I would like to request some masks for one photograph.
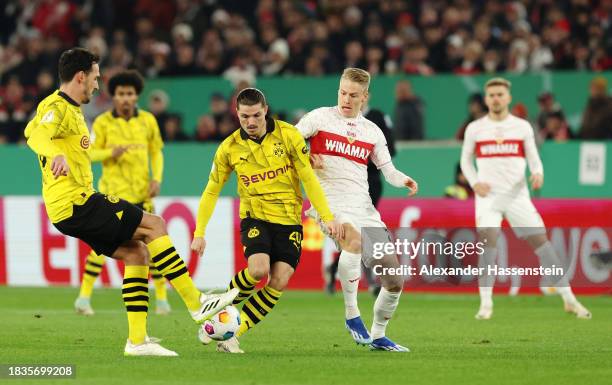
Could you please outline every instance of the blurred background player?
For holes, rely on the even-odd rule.
[[[61,87],[39,103],[35,117],[29,122],[25,130],[28,146],[37,154],[42,176],[43,198],[49,219],[61,233],[85,241],[95,252],[123,261],[125,265],[122,295],[126,309],[128,322],[128,337],[124,349],[124,356],[177,356],[176,352],[167,349],[147,337],[149,256],[160,273],[171,282],[185,303],[193,320],[201,324],[233,301],[239,290],[232,290],[219,295],[204,295],[196,288],[183,261],[177,253],[167,233],[165,222],[161,217],[147,213],[125,200],[99,193],[93,189],[93,176],[89,154],[90,137],[81,108],[81,104],[88,104],[97,88],[100,75],[98,56],[82,48],[74,48],[61,53],[58,66]]]
[[[89,153],[92,161],[102,162],[102,175],[98,184],[98,191],[124,199],[149,213],[154,213],[152,198],[159,194],[163,171],[163,144],[157,122],[154,115],[137,107],[137,103],[144,86],[144,80],[136,70],[127,70],[118,73],[109,79],[108,88],[113,101],[113,108],[97,117],[93,124],[93,137]],[[96,254],[93,249],[87,257],[79,295],[74,304],[77,314],[94,315],[90,302],[94,283],[105,263],[105,256]],[[149,268],[154,282],[156,297],[156,314],[166,314],[170,312],[165,281],[153,265]]]
[[[385,137],[378,126],[364,117],[361,111],[368,98],[370,76],[368,72],[357,68],[346,68],[342,74],[339,85],[337,106],[318,108],[305,115],[296,126],[305,138],[309,139],[316,174],[320,181],[335,217],[343,224],[345,238],[338,242],[342,250],[338,267],[338,274],[341,282],[345,304],[345,324],[354,340],[359,344],[369,345],[376,349],[392,351],[410,351],[406,348],[393,342],[385,336],[386,327],[398,304],[403,286],[403,278],[399,276],[381,275],[382,288],[374,304],[374,319],[370,335],[361,318],[357,302],[357,297],[362,261],[361,227],[370,227],[387,230],[368,193],[367,166],[369,159],[382,172],[387,182],[396,187],[408,187],[411,196],[417,192],[418,186],[416,182],[398,170],[393,165]],[[399,262],[396,255],[388,255],[379,260],[364,256],[364,262],[369,269],[379,264],[385,267],[399,267]],[[316,217],[321,215],[310,209],[309,214]]]
[[[342,226],[334,220],[320,185],[310,165],[308,148],[299,132],[290,124],[267,117],[268,107],[264,94],[254,88],[246,88],[239,93],[236,99],[236,108],[241,127],[221,143],[215,155],[213,166],[207,185],[201,197],[192,249],[202,256],[206,245],[205,232],[220,192],[233,170],[239,179],[238,192],[240,197],[241,241],[249,266],[237,273],[230,283],[229,289],[237,288],[241,291],[234,304],[246,301],[241,310],[241,326],[235,337],[217,344],[217,352],[242,353],[237,338],[261,321],[275,306],[298,265],[301,252],[302,228],[301,222],[302,196],[299,181],[303,186],[309,199],[320,212],[326,227],[333,237],[341,238]],[[257,283],[270,277],[263,288],[254,293]],[[200,334],[200,340],[205,344],[210,343],[210,338]]]
[[[518,237],[526,239],[540,260],[540,264],[545,267],[564,266],[547,237],[545,225],[530,198],[524,171],[528,163],[531,175],[530,179],[533,189],[540,189],[543,184],[543,166],[537,151],[532,127],[527,121],[510,114],[508,108],[511,102],[510,82],[502,78],[492,78],[485,85],[485,102],[489,111],[487,115],[469,124],[466,131],[462,149],[461,166],[463,173],[476,194],[475,209],[477,227],[486,244],[483,253],[479,259],[479,266],[484,267],[494,265],[497,257],[497,239],[502,220],[505,217]],[[549,286],[555,286],[564,301],[565,310],[574,314],[579,318],[591,319],[591,314],[574,296],[566,276]],[[494,275],[483,275],[479,279],[480,307],[476,319],[490,319],[493,312],[492,296],[495,279]],[[476,156],[477,170],[474,165],[474,156]]]

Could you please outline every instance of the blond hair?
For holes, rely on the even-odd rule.
[[[359,84],[363,86],[366,91],[368,90],[370,82],[371,77],[369,73],[363,69],[357,68],[346,68],[343,72],[341,77],[348,80]]]
[[[507,88],[509,91],[511,88],[511,82],[504,78],[498,77],[489,80],[485,83],[484,90],[486,91],[487,88],[494,86],[503,86]]]

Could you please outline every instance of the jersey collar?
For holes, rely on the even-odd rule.
[[[80,106],[75,100],[70,97],[65,93],[61,91],[58,91],[58,95],[63,98],[68,102],[73,105],[78,107]]]
[[[249,136],[248,135],[241,127],[240,130],[240,135],[243,140],[249,140],[249,139],[259,144],[261,144],[263,140],[266,136],[269,133],[274,131],[275,129],[275,120],[269,117],[266,117],[266,133],[262,137],[258,139],[254,139]]]
[[[112,116],[115,118],[119,118],[120,116],[117,112],[115,108],[113,108],[112,111]],[[133,112],[132,118],[134,117],[138,117],[139,110],[136,106],[134,109],[134,114]]]

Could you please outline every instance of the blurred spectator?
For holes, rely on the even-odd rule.
[[[457,199],[461,200],[465,200],[474,197],[474,193],[472,189],[467,180],[463,174],[461,169],[460,164],[456,164],[455,179],[454,184],[449,186],[445,188],[444,195],[445,197]]]
[[[34,95],[30,94],[22,84],[17,76],[12,76],[8,81],[5,87],[0,87],[0,143],[15,143],[24,141],[23,130],[31,113],[35,107],[34,103],[35,99]]]
[[[525,104],[521,102],[518,102],[513,105],[510,111],[511,114],[522,119],[529,120],[529,115],[528,110]]]
[[[600,76],[593,79],[590,85],[590,96],[588,100],[587,105],[583,113],[580,135],[581,139],[608,139],[612,138],[612,99],[608,94],[608,84],[606,79]]]
[[[549,115],[559,113],[564,119],[564,115],[560,105],[555,99],[553,94],[549,92],[544,92],[538,96],[538,100],[539,112],[537,119],[537,125],[539,130],[542,130],[546,125],[546,120]]]
[[[229,106],[227,101],[224,96],[220,93],[213,93],[210,98],[209,110],[214,120],[216,126],[218,126],[224,117],[229,114]]]
[[[196,127],[194,136],[194,140],[200,142],[211,141],[219,139],[217,134],[216,125],[214,118],[210,115],[204,115],[199,117]]]
[[[239,128],[239,124],[237,124],[235,120],[230,116],[226,114],[220,122],[218,126],[218,139],[223,140]]]
[[[539,134],[541,140],[553,140],[557,142],[563,142],[573,138],[572,133],[561,111],[555,111],[557,112],[552,112],[546,115],[544,125],[542,129],[540,129]]]
[[[149,111],[154,115],[158,123],[159,127],[164,127],[165,123],[169,116],[169,114],[167,110],[169,101],[168,95],[164,91],[160,90],[155,90],[150,93],[149,97],[148,106]]]
[[[396,101],[394,117],[393,130],[395,138],[399,140],[422,140],[424,137],[424,106],[422,100],[417,96],[413,92],[411,83],[407,80],[397,81],[396,88]]]
[[[487,114],[488,110],[484,102],[482,94],[476,93],[470,96],[468,100],[468,116],[466,119],[458,129],[454,137],[459,140],[463,140],[466,128],[473,121],[479,119]]]
[[[182,121],[181,117],[176,114],[169,114],[162,127],[160,124],[162,137],[165,142],[184,142],[190,140],[189,136],[185,134],[182,128]]]

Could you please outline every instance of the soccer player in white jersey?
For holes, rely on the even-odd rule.
[[[381,278],[382,287],[374,306],[374,318],[370,335],[361,318],[357,302],[357,295],[361,269],[362,250],[361,239],[361,229],[365,227],[386,228],[368,193],[367,166],[369,158],[381,170],[386,180],[395,187],[407,187],[413,196],[419,187],[415,181],[396,169],[392,163],[385,138],[379,127],[364,117],[360,111],[368,98],[369,72],[355,68],[346,68],[342,74],[339,85],[337,106],[318,108],[305,115],[296,126],[305,138],[310,139],[311,154],[316,174],[326,195],[331,210],[338,221],[343,224],[345,237],[339,241],[341,252],[338,269],[338,274],[344,295],[346,326],[354,340],[359,344],[368,345],[375,349],[390,351],[410,351],[406,348],[393,342],[385,336],[386,327],[398,304],[403,285],[403,277],[383,274]],[[383,267],[399,267],[398,255],[388,255],[376,260],[364,252],[364,263],[370,268],[379,265]],[[318,219],[318,214],[311,208],[308,213]]]
[[[479,266],[484,267],[495,264],[497,253],[497,239],[502,220],[506,218],[518,237],[526,239],[535,252],[543,266],[563,266],[546,234],[546,229],[542,219],[531,201],[525,176],[525,169],[528,164],[530,171],[530,181],[533,189],[540,189],[543,183],[543,167],[535,144],[533,130],[529,122],[509,114],[509,106],[511,102],[510,82],[502,78],[494,78],[485,83],[485,102],[489,110],[487,115],[470,123],[466,129],[461,158],[461,169],[475,192],[475,206],[476,224],[482,239],[486,240],[484,251],[479,260]],[[565,310],[585,319],[591,318],[591,313],[577,300],[569,286],[568,278],[564,277],[553,284],[564,301]],[[479,278],[480,307],[476,319],[490,319],[493,311],[492,293],[495,277],[486,275]],[[474,155],[476,159],[477,170],[474,165]]]

